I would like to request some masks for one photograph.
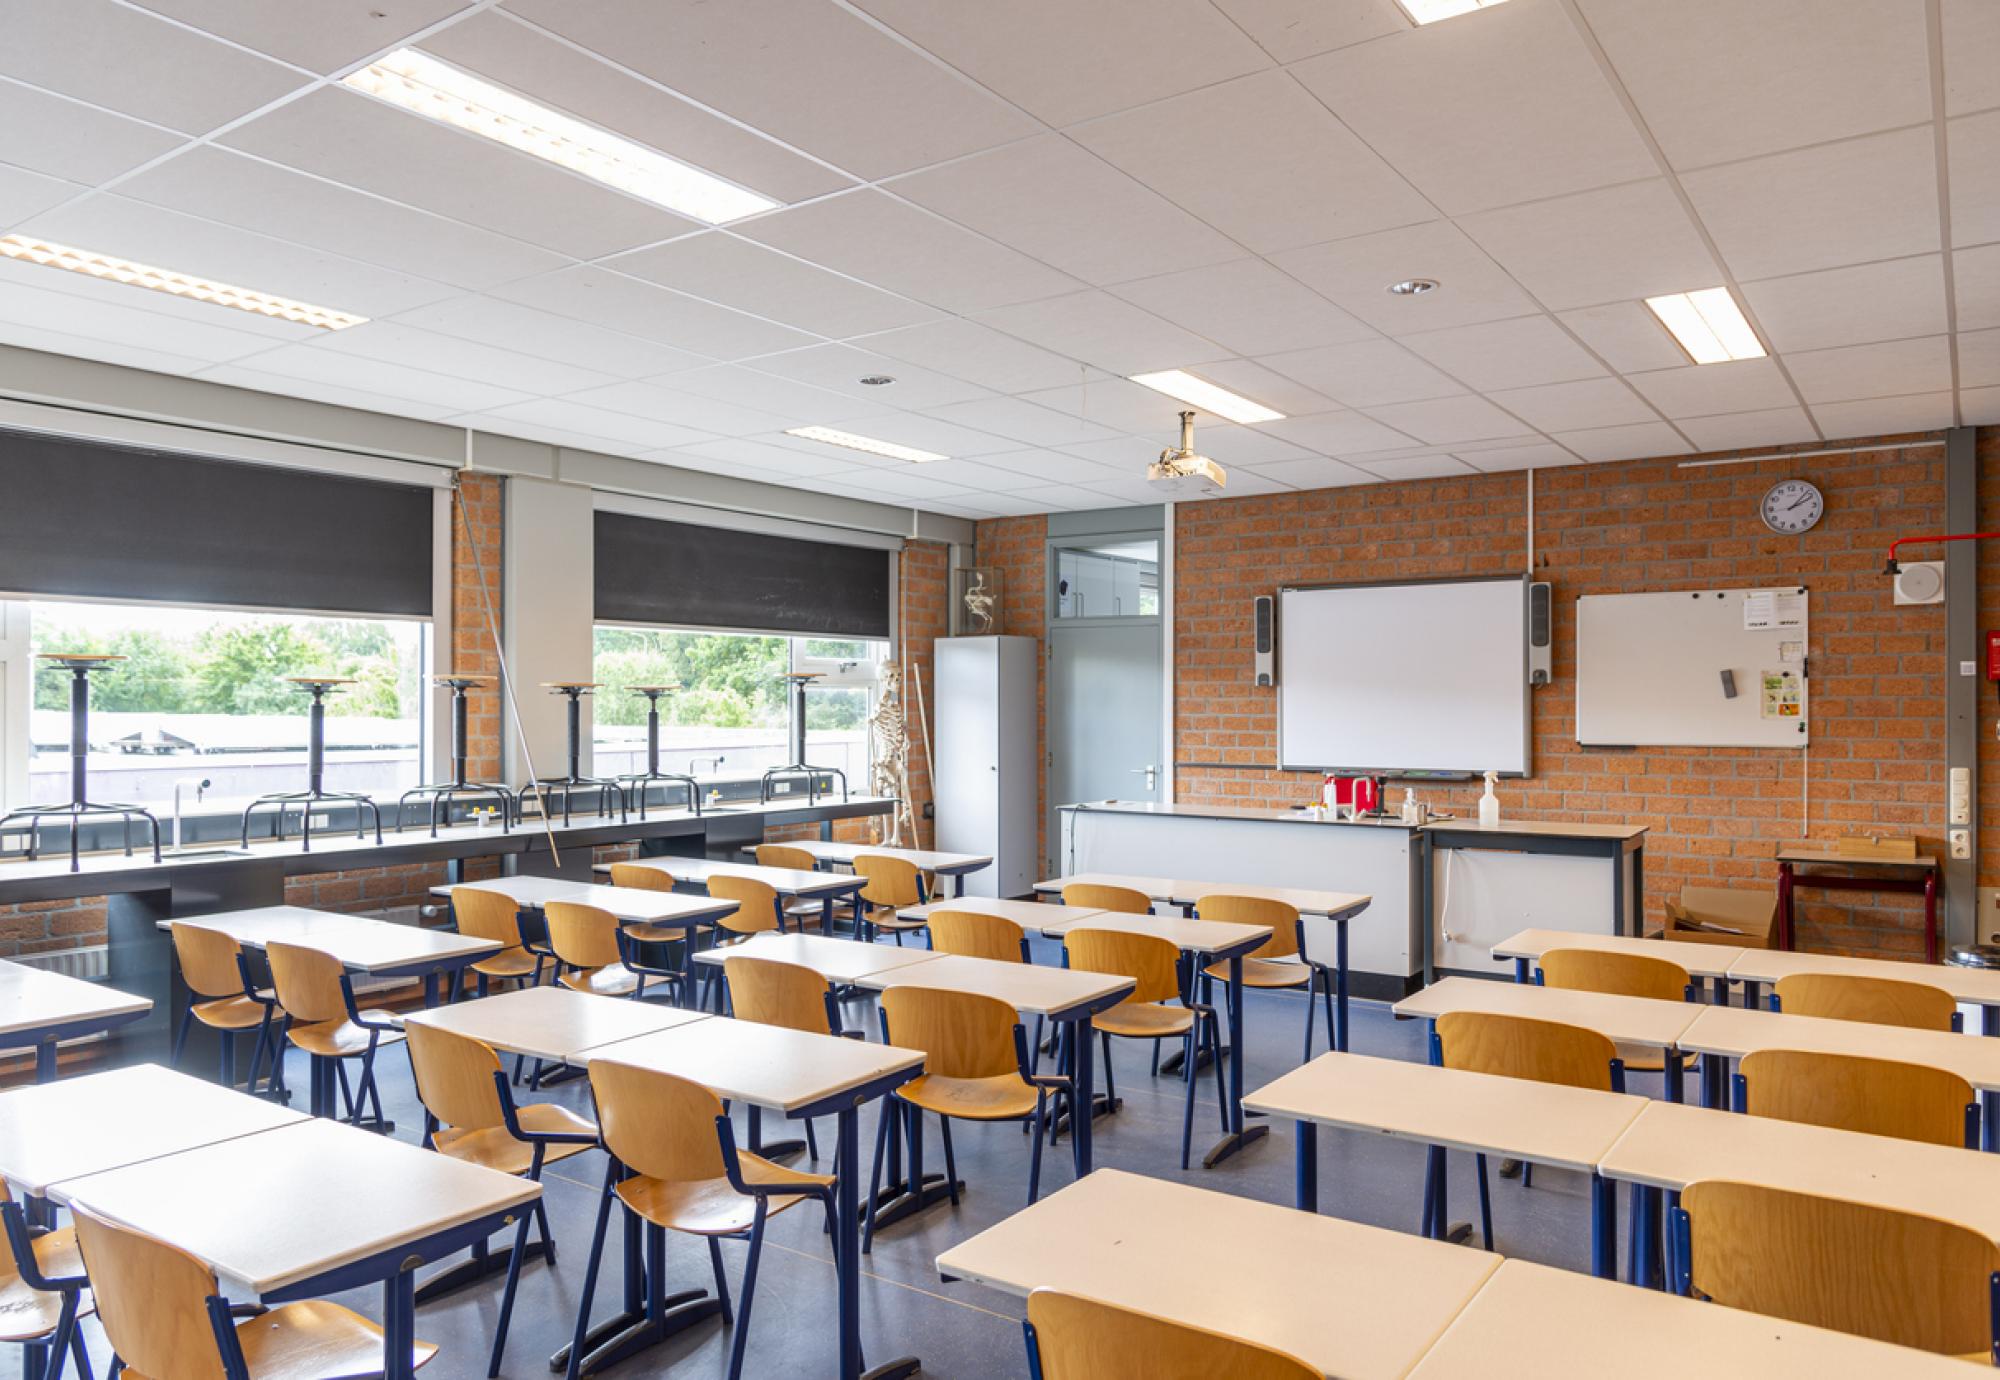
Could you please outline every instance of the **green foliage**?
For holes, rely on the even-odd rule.
[[[105,652],[127,658],[92,676],[92,707],[108,710],[179,712],[190,708],[191,669],[185,648],[160,634],[145,630],[123,630],[106,639],[71,629],[54,628],[37,638],[39,652]],[[35,708],[63,710],[67,707],[71,675],[59,665],[43,662],[36,665]]]
[[[595,630],[595,678],[606,683],[597,693],[594,720],[603,725],[639,725],[645,722],[647,702],[627,689],[638,684],[680,684],[684,689],[661,700],[662,722],[720,727],[782,727],[788,719],[782,677],[789,665],[785,638],[706,634],[602,627]]]

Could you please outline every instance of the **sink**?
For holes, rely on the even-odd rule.
[[[251,851],[235,847],[205,847],[197,845],[174,849],[168,849],[163,852],[163,858],[175,860],[195,860],[215,858],[255,857]]]

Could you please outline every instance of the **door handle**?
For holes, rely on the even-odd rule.
[[[1157,767],[1152,764],[1142,768],[1131,769],[1131,774],[1143,774],[1146,778],[1146,787],[1149,792],[1155,789],[1156,781]]]

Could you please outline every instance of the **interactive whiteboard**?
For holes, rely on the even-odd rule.
[[[1586,746],[1805,747],[1808,740],[1807,591],[1799,586],[1777,588],[1688,591],[1578,597],[1576,612],[1577,662],[1576,730],[1578,742]]]
[[[1279,754],[1282,769],[1393,775],[1408,772],[1528,772],[1530,765],[1530,707],[1527,662],[1528,579],[1523,576],[1280,589],[1278,626]]]

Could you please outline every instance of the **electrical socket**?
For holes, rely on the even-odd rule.
[[[1979,887],[1975,930],[1981,942],[2000,944],[2000,887]]]

